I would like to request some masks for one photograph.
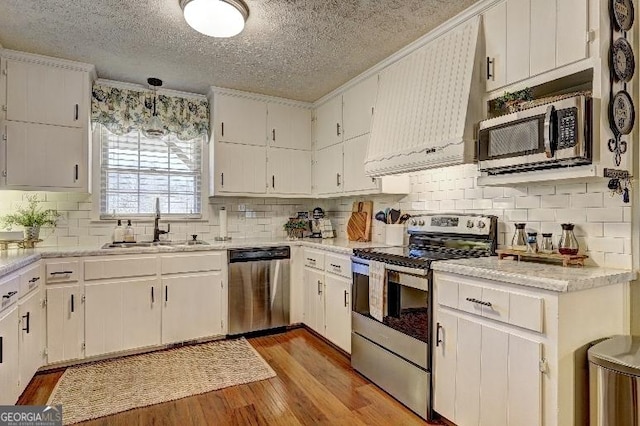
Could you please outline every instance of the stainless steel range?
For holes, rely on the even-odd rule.
[[[489,256],[495,254],[497,239],[497,220],[496,216],[447,214],[415,216],[409,223],[409,246],[403,247],[356,249],[352,258],[353,285],[352,292],[352,344],[351,363],[354,368],[426,420],[433,419],[432,403],[431,356],[433,339],[431,335],[433,292],[431,262],[446,259]]]

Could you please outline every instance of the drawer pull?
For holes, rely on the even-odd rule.
[[[305,259],[310,262],[315,263],[316,261],[316,259],[310,258]]]
[[[9,299],[16,294],[17,294],[17,291],[12,291],[2,296],[3,299]]]
[[[28,281],[29,283],[33,283],[37,282],[40,278],[41,277],[35,277],[33,278]]]
[[[482,301],[474,298],[466,298],[467,301],[485,306],[490,307],[492,307],[492,304],[489,302]]]
[[[69,275],[73,273],[73,271],[59,271],[55,272],[51,272],[50,275],[56,276],[57,275]]]
[[[341,269],[341,266],[339,266],[341,265],[331,264],[329,265],[339,270]]]

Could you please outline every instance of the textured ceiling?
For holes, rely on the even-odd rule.
[[[251,12],[245,30],[232,39],[215,39],[204,36],[191,29],[184,20],[177,0],[0,0],[0,44],[7,48],[96,64],[99,77],[116,80],[144,84],[147,77],[154,76],[165,80],[165,88],[203,93],[212,85],[306,101],[316,100],[466,8],[476,0],[245,0]]]

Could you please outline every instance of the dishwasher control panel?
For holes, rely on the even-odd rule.
[[[278,247],[269,247],[251,248],[235,249],[229,250],[229,263],[266,260],[290,259],[290,247],[286,246],[280,246]]]

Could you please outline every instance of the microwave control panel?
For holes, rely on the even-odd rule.
[[[578,126],[578,110],[575,106],[571,108],[561,109],[557,111],[557,122],[558,138],[557,149],[571,148],[577,145]]]

